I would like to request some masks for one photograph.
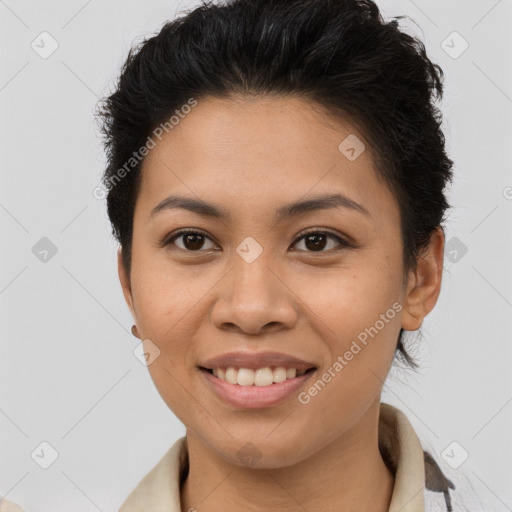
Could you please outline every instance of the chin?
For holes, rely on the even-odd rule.
[[[277,436],[272,439],[261,431],[257,433],[247,432],[245,436],[237,437],[227,437],[221,441],[217,440],[210,440],[208,443],[217,453],[221,457],[230,463],[243,467],[249,468],[268,469],[275,469],[287,467],[300,462],[308,457],[304,453],[304,447],[300,445],[304,440],[304,436],[298,435],[292,435],[288,432],[285,438],[277,437]],[[299,451],[297,447],[303,448]]]

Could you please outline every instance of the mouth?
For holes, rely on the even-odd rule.
[[[274,367],[268,366],[254,369],[250,368],[225,367],[207,368],[199,366],[200,370],[209,374],[216,378],[232,385],[264,387],[282,383],[288,380],[294,379],[315,371],[317,368],[313,366],[307,369],[281,366]]]
[[[316,373],[317,367],[310,367],[303,369],[281,367],[245,368],[230,367],[224,368],[220,367],[210,368],[200,366],[199,369],[208,389],[224,402],[239,409],[258,409],[275,406],[297,394],[299,390]]]

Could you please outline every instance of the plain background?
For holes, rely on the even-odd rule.
[[[93,114],[97,100],[109,91],[131,44],[198,2],[111,0],[34,1],[0,0],[0,108],[1,152],[0,223],[2,236],[0,274],[1,340],[0,367],[0,494],[22,505],[27,512],[113,511],[185,430],[159,397],[146,368],[132,353],[139,341],[129,334],[132,322],[118,283],[115,242],[111,235],[104,202],[92,196],[99,182],[105,161]],[[408,15],[417,23],[402,21],[402,26],[425,42],[429,56],[444,69],[446,94],[442,106],[449,155],[455,162],[455,182],[448,196],[454,207],[449,214],[443,289],[438,304],[422,325],[423,336],[413,353],[422,367],[418,373],[392,369],[382,399],[404,410],[426,448],[430,449],[446,473],[465,477],[480,498],[477,510],[502,512],[512,510],[512,270],[512,183],[510,142],[512,135],[512,0],[451,1],[401,0],[379,3],[385,16]],[[47,31],[58,44],[56,52],[44,59],[30,45],[44,37],[47,51],[52,41],[40,33]],[[58,251],[43,262],[34,253],[46,236]],[[41,443],[48,442],[59,455],[49,469],[41,469],[33,452],[51,457],[51,449]],[[467,451],[468,459],[455,471],[447,464],[446,453],[460,460]],[[460,54],[466,40],[470,47]]]

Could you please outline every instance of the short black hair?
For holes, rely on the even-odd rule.
[[[115,91],[101,101],[98,111],[108,160],[103,179],[107,192],[107,207],[114,235],[120,244],[125,268],[130,272],[134,208],[140,185],[142,159],[133,159],[134,152],[146,144],[154,130],[185,104],[208,97],[232,98],[236,95],[283,97],[293,95],[323,107],[327,115],[350,120],[358,127],[371,151],[379,173],[396,197],[400,209],[404,272],[414,268],[421,250],[427,247],[434,230],[443,223],[448,204],[444,192],[445,185],[452,180],[452,163],[445,151],[445,140],[441,127],[442,115],[435,103],[443,94],[443,70],[427,57],[424,45],[419,39],[400,30],[398,21],[402,16],[385,21],[372,0],[230,0],[215,3],[205,0],[196,8],[165,24],[157,34],[132,47],[122,68]],[[404,347],[401,329],[397,344],[397,354],[412,367],[417,366]]]

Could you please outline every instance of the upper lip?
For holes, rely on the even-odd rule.
[[[224,368],[230,367],[241,368],[255,369],[272,366],[275,367],[296,368],[298,370],[306,370],[315,367],[315,364],[293,356],[277,352],[239,352],[241,351],[222,354],[203,361],[199,366],[207,369]]]

